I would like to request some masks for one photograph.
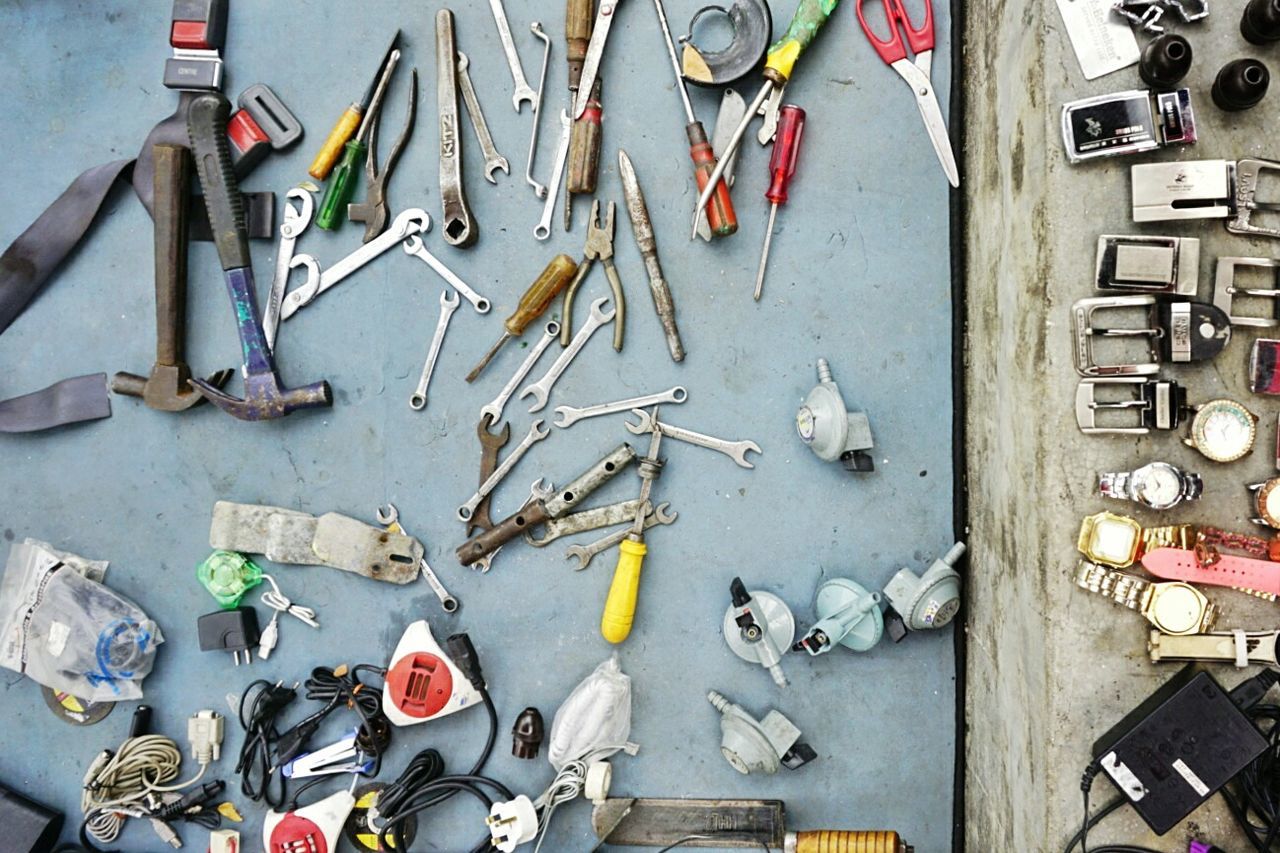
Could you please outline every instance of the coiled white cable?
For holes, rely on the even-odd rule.
[[[140,807],[146,797],[178,776],[182,753],[171,738],[153,734],[126,739],[114,754],[103,752],[95,758],[84,777],[81,808],[87,819],[86,831],[99,842],[110,843],[117,838],[126,817],[144,816],[145,810]]]
[[[638,745],[631,743],[619,745],[608,745],[593,750],[565,764],[557,773],[548,787],[534,802],[539,815],[540,828],[538,841],[534,849],[534,853],[539,853],[554,813],[557,807],[578,797],[582,792],[585,784],[588,769],[595,761],[607,758],[622,749],[633,756],[638,750]]]
[[[262,602],[276,611],[290,614],[312,627],[320,628],[314,609],[293,603],[290,599],[283,595],[276,581],[269,575],[263,574],[262,578],[270,583],[272,590],[264,592],[261,597]],[[273,620],[277,616],[273,614]]]

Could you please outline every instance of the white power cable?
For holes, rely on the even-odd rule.
[[[540,828],[539,837],[533,853],[538,853],[544,840],[552,818],[558,806],[571,801],[581,795],[585,784],[588,769],[595,761],[606,758],[621,750],[633,755],[638,751],[638,745],[629,742],[621,745],[608,745],[593,749],[578,758],[568,762],[559,770],[546,790],[541,793],[534,802],[539,815]]]
[[[88,833],[101,843],[111,843],[117,838],[126,817],[144,815],[143,803],[157,789],[153,787],[170,782],[178,776],[182,753],[171,738],[153,734],[126,739],[114,754],[105,751],[95,758],[84,778],[81,807],[88,820],[86,826]]]
[[[281,613],[288,613],[313,628],[320,628],[314,609],[294,603],[282,593],[275,579],[264,573],[261,577],[269,582],[273,589],[263,592],[261,598],[262,602],[274,610],[270,622],[260,636],[258,654],[261,659],[266,660],[278,642],[279,627],[278,622]]]

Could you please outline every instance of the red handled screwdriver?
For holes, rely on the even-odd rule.
[[[764,197],[771,202],[771,210],[755,286],[754,299],[760,301],[778,206],[788,201],[788,187],[795,172],[799,149],[806,118],[805,110],[797,106],[788,104],[781,107],[774,144],[769,164],[771,180]]]

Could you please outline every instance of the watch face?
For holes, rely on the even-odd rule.
[[[1167,509],[1180,502],[1183,490],[1183,482],[1180,472],[1169,464],[1157,462],[1143,467],[1134,472],[1133,491],[1135,500],[1154,509]]]
[[[1079,550],[1092,561],[1116,568],[1131,566],[1137,554],[1142,529],[1135,520],[1108,512],[1103,512],[1084,518],[1078,543]]]
[[[1256,431],[1255,418],[1243,405],[1230,400],[1215,400],[1204,404],[1196,414],[1191,427],[1191,438],[1193,446],[1209,459],[1220,462],[1231,462],[1243,457],[1252,449]]]
[[[1198,633],[1204,617],[1206,600],[1201,593],[1185,583],[1159,584],[1153,599],[1150,614],[1153,624],[1166,633],[1177,635]]]
[[[1269,525],[1276,528],[1280,528],[1280,478],[1274,478],[1265,482],[1256,493],[1256,505],[1259,516]]]

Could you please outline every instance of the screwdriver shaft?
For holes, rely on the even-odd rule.
[[[466,376],[465,381],[469,383],[473,382],[495,357],[505,343],[513,337],[509,332],[505,331],[496,342]]]
[[[753,299],[758,302],[761,298],[764,280],[778,205],[777,203],[772,203],[769,218],[756,280]]]

